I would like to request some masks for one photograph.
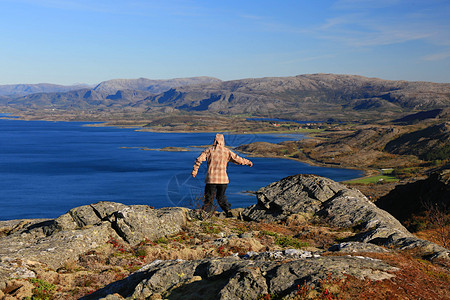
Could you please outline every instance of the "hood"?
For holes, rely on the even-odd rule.
[[[224,137],[222,134],[216,134],[214,141],[214,146],[218,145],[219,146],[225,146]]]

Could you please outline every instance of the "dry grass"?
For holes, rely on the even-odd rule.
[[[434,263],[420,259],[413,253],[403,253],[385,254],[363,253],[353,255],[362,255],[383,260],[398,268],[393,278],[380,281],[362,280],[355,277],[349,276],[344,280],[335,278],[330,275],[317,286],[311,286],[306,283],[298,287],[298,291],[296,296],[292,298],[296,300],[305,299],[403,299],[432,299],[436,300],[441,299],[450,299],[450,289],[448,288],[450,283],[450,265],[446,264]],[[263,299],[276,299],[276,297],[267,297]]]

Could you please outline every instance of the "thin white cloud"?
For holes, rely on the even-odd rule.
[[[318,25],[308,24],[298,24],[256,15],[240,15],[240,17],[256,24],[264,31],[286,33],[315,39],[317,38],[352,47],[370,47],[399,44],[411,41],[421,40],[434,45],[450,45],[450,23],[445,12],[450,12],[450,5],[441,0],[429,0],[430,5],[425,4],[409,7],[409,3],[417,3],[421,1],[415,0],[337,0],[327,12],[328,18],[321,20],[318,15]],[[405,6],[409,8],[404,10]]]
[[[448,58],[450,58],[450,49],[449,51],[438,53],[433,54],[423,57],[423,60],[430,61],[437,61],[444,60]]]
[[[345,45],[359,47],[368,47],[384,45],[397,44],[417,40],[422,40],[428,43],[438,45],[444,45],[450,42],[450,24],[444,12],[449,11],[449,5],[441,1],[439,6],[420,6],[415,9],[414,6],[406,8],[398,5],[409,5],[403,0],[392,1],[370,0],[339,0],[333,6],[336,15],[328,19],[324,20],[323,24],[315,29],[317,36],[324,39],[342,43]],[[430,0],[430,4],[440,1]],[[379,8],[385,8],[380,11]]]
[[[345,16],[340,16],[327,19],[325,21],[319,28],[319,30],[328,30],[340,26],[353,23],[355,19],[359,18],[359,15],[343,15]]]
[[[331,30],[319,30],[317,33],[319,38],[341,43],[344,45],[354,47],[369,47],[397,44],[411,41],[431,38],[432,34],[427,32],[417,32],[417,31],[399,28],[393,28],[386,26],[371,26],[361,30],[353,29],[339,28]]]

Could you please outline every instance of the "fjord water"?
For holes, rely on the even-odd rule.
[[[212,143],[215,133],[158,133],[108,127],[91,127],[81,122],[55,122],[0,119],[0,220],[31,218],[54,218],[75,207],[102,201],[120,202],[124,204],[144,204],[159,208],[169,206],[195,206],[196,201],[203,193],[206,164],[201,165],[198,175],[194,180],[190,175],[195,158],[202,152],[202,147],[197,148],[189,146],[204,146]],[[228,167],[230,180],[227,195],[232,207],[245,207],[257,202],[255,196],[247,193],[287,176],[302,173],[309,173],[328,177],[337,181],[347,180],[361,176],[361,171],[344,169],[316,167],[288,159],[262,158],[250,158],[254,163],[253,167],[235,165],[230,163]],[[278,142],[290,139],[301,139],[300,135],[251,134],[241,135],[225,134],[226,145],[234,146],[257,141]],[[164,147],[186,147],[190,151],[180,152],[158,151],[145,151],[141,148],[162,148]]]

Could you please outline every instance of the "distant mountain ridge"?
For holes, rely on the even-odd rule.
[[[177,111],[208,112],[224,114],[245,114],[307,120],[321,120],[331,118],[337,120],[387,118],[399,118],[407,114],[426,110],[439,109],[450,107],[450,83],[443,83],[396,81],[352,75],[322,74],[307,74],[288,77],[277,77],[255,78],[225,81],[210,77],[198,77],[163,80],[137,79],[116,79],[103,82],[92,89],[84,89],[61,92],[30,94],[22,97],[0,97],[0,105],[30,108],[87,109],[94,110],[131,108],[137,111]]]
[[[202,77],[179,78],[163,80],[155,80],[143,78],[133,79],[116,79],[105,81],[97,85],[94,89],[95,91],[110,94],[115,93],[120,90],[136,90],[147,91],[154,94],[158,94],[166,91],[173,88],[190,85],[201,84],[205,84],[218,83],[222,80],[215,78],[211,77],[201,76]]]
[[[341,119],[349,116],[355,118],[366,117],[370,114],[374,117],[389,117],[417,111],[450,107],[450,84],[423,82],[392,81],[353,75],[315,74],[287,77],[273,77],[227,81],[218,84],[207,86],[190,86],[173,89],[161,94],[146,99],[148,107],[152,109],[158,106],[170,106],[176,109],[191,111],[206,111],[227,114],[236,114],[245,113],[295,119],[311,120],[328,116],[337,119]]]
[[[164,92],[172,88],[188,85],[197,84],[221,82],[221,80],[216,78],[204,76],[197,77],[153,80],[145,78],[131,79],[115,79],[104,81],[96,85],[81,84],[73,85],[60,85],[47,83],[33,84],[16,84],[0,85],[0,96],[11,96],[16,97],[39,93],[62,93],[72,91],[92,88],[94,91],[109,95],[110,94],[114,94],[119,90],[136,90],[147,91],[155,94]]]
[[[47,108],[67,109],[71,110],[88,109],[92,110],[108,108],[117,109],[129,106],[133,106],[135,102],[176,87],[187,85],[210,84],[221,82],[221,80],[217,78],[202,76],[201,77],[181,78],[162,80],[153,80],[144,78],[134,79],[115,79],[102,82],[92,88],[86,85],[74,86],[65,86],[48,84],[30,85],[8,85],[0,86],[0,106],[5,105],[20,108],[34,109]],[[12,94],[11,91],[17,91]],[[1,93],[2,89],[5,93]]]
[[[69,86],[52,84],[46,83],[41,83],[39,84],[18,84],[0,85],[0,96],[14,96],[14,97],[27,95],[37,93],[49,93],[62,92],[66,92],[79,89],[90,88],[90,86],[86,84],[70,85]]]

